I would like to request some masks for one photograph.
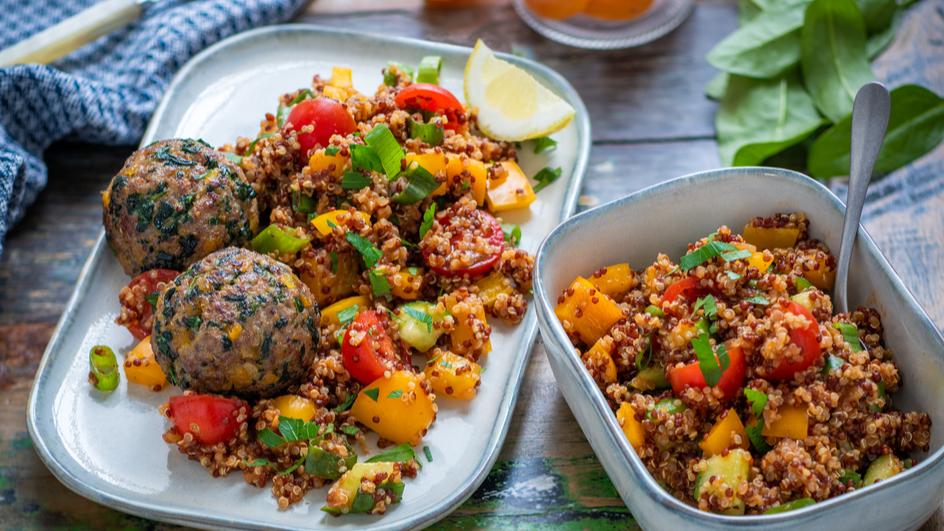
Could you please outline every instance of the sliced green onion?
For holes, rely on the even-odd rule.
[[[372,181],[370,177],[358,171],[347,170],[343,175],[341,185],[343,190],[354,190],[361,189],[370,185]]]
[[[716,386],[722,375],[728,368],[730,364],[730,358],[723,344],[717,347],[717,356],[711,347],[708,334],[703,332],[698,336],[692,339],[691,343],[695,351],[698,360],[699,366],[707,385],[710,387]]]
[[[400,204],[413,204],[422,200],[438,188],[440,184],[433,175],[424,168],[414,162],[406,172],[407,186],[402,192],[393,197],[393,201]]]
[[[540,191],[555,181],[561,176],[562,170],[560,167],[555,168],[545,167],[532,177],[538,183],[533,187],[533,191],[536,193]]]
[[[292,207],[295,212],[306,214],[316,211],[316,203],[313,197],[302,193],[303,192],[292,192]]]
[[[812,283],[803,277],[795,277],[794,282],[795,287],[798,293],[808,290],[812,287]]]
[[[372,129],[365,137],[366,144],[372,149],[379,159],[383,169],[389,179],[393,179],[401,172],[401,162],[404,157],[404,153],[390,129],[384,124],[379,124]]]
[[[90,371],[88,377],[90,383],[99,391],[108,392],[114,391],[118,386],[120,375],[116,357],[113,351],[110,347],[102,345],[96,345],[90,350],[89,357]]]
[[[834,324],[834,328],[840,331],[846,343],[848,343],[852,352],[860,352],[864,349],[861,342],[856,325],[850,323],[838,322]]]
[[[426,56],[421,59],[416,75],[415,80],[416,83],[422,83],[439,84],[439,79],[442,63],[442,58],[439,56]]]
[[[410,138],[418,139],[431,146],[438,146],[442,144],[444,135],[442,126],[432,123],[423,123],[409,119],[410,129]]]
[[[307,236],[299,236],[292,233],[291,229],[287,230],[282,228],[275,224],[271,224],[258,234],[251,242],[253,250],[265,254],[272,252],[277,252],[281,254],[294,254],[301,250],[311,241]]]
[[[380,159],[371,147],[359,144],[354,144],[350,146],[352,169],[357,170],[383,172],[384,169]]]
[[[420,239],[424,238],[426,234],[432,226],[435,216],[437,205],[434,201],[428,207],[424,213],[423,218],[421,225],[419,229],[419,237]]]
[[[557,142],[553,139],[549,137],[542,137],[535,139],[535,142],[533,151],[535,154],[539,154],[547,152],[552,151],[557,148]]]
[[[389,62],[387,67],[383,70],[384,80],[384,84],[388,86],[396,86],[398,82],[398,75],[390,70],[392,68],[399,72],[406,74],[408,78],[413,78],[413,69],[398,62]]]

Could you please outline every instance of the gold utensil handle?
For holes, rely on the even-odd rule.
[[[0,51],[0,67],[18,64],[45,64],[51,62],[108,33],[138,19],[142,11],[141,5],[135,0],[104,0],[81,12],[12,46]]]

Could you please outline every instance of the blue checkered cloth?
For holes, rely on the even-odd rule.
[[[149,119],[172,76],[188,59],[203,49],[229,36],[251,28],[286,21],[294,15],[307,0],[164,0],[146,6],[143,17],[136,23],[99,39],[51,65],[22,65],[0,68],[0,254],[3,249],[2,240],[11,226],[21,219],[47,181],[46,167],[41,154],[54,141],[68,139],[107,144],[136,144],[143,134]],[[94,4],[97,0],[0,0],[0,49],[9,46]]]

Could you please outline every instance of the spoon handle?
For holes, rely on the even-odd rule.
[[[847,286],[850,262],[869,183],[872,175],[872,171],[883,142],[890,110],[890,100],[888,91],[881,83],[873,82],[865,85],[859,90],[855,98],[852,114],[850,168],[845,214],[842,231],[834,298],[839,312],[848,312]]]

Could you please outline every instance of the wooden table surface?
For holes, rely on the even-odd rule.
[[[703,55],[736,25],[735,1],[701,1],[690,19],[671,35],[639,49],[609,52],[582,51],[549,42],[524,26],[506,0],[479,0],[478,6],[447,10],[424,8],[419,0],[315,0],[297,21],[469,45],[481,36],[495,49],[527,54],[557,70],[575,86],[589,109],[594,139],[590,166],[580,203],[585,208],[675,176],[720,166],[713,134],[714,105],[701,94],[714,72]],[[133,148],[58,143],[46,153],[50,183],[23,222],[10,233],[0,264],[0,528],[171,528],[98,506],[70,492],[53,478],[34,453],[26,428],[25,410],[34,372],[102,223],[99,193]],[[557,389],[539,340],[531,354],[531,361],[511,425],[497,465],[471,499],[435,527],[440,528],[519,528],[562,527],[570,529],[636,528],[636,524],[603,471]],[[944,243],[944,220],[940,200],[935,211],[917,217],[888,215],[874,217],[866,226],[938,325],[944,326],[943,255],[923,252],[929,242]],[[911,8],[895,43],[875,64],[876,75],[894,85],[916,81],[944,94],[944,2],[926,0]],[[901,172],[944,176],[944,147],[939,147]],[[941,510],[924,528],[942,529]],[[897,238],[904,226],[911,229],[908,242]],[[924,271],[926,264],[938,264],[936,271]]]

